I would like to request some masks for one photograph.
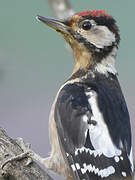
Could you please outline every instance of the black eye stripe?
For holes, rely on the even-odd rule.
[[[92,26],[92,25],[90,21],[86,21],[82,24],[82,28],[85,30],[90,30]]]

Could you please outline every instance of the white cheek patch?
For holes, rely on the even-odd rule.
[[[98,48],[104,48],[106,46],[111,46],[113,42],[115,42],[116,41],[115,36],[115,34],[110,31],[106,26],[95,26],[89,31],[83,31],[82,30],[81,35],[85,38],[92,44]]]

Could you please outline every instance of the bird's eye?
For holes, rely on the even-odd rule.
[[[85,30],[90,30],[92,26],[92,25],[90,21],[86,21],[82,24],[82,28]]]

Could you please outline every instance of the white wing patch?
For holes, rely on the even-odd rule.
[[[88,153],[88,151],[90,155],[94,155],[94,157],[100,156],[99,157],[103,154],[101,151],[102,150],[91,150],[88,148],[83,147],[81,148],[76,149],[75,154],[77,156],[79,151],[80,153],[84,152]]]
[[[114,145],[111,139],[108,129],[107,125],[105,124],[103,116],[99,109],[97,102],[97,93],[95,91],[91,90],[92,91],[86,92],[86,96],[88,97],[88,101],[91,107],[92,113],[93,114],[92,119],[96,121],[98,123],[94,126],[89,125],[89,134],[91,142],[94,148],[94,149],[99,150],[103,153],[103,155],[109,158],[109,157],[120,156],[122,152]]]
[[[88,165],[87,166],[85,162],[83,165],[83,169],[82,167],[81,170],[82,174],[85,174],[87,170],[88,171],[98,175],[99,176],[101,176],[101,178],[107,177],[110,176],[110,175],[115,173],[115,170],[113,166],[110,166],[104,169],[99,170],[99,168],[97,168],[94,166],[90,164]]]

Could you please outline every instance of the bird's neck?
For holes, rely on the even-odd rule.
[[[111,73],[115,75],[117,74],[117,72],[115,66],[116,51],[116,49],[112,49],[114,50],[107,56],[101,60],[101,62],[96,63],[94,67],[94,70],[98,72],[107,76],[109,72],[110,73]]]
[[[75,73],[79,70],[82,70],[87,71],[92,64],[92,58],[91,54],[84,51],[77,51],[79,52],[74,52],[75,60],[75,65],[73,71],[72,75],[73,74]]]
[[[98,72],[99,73],[107,76],[109,72],[115,75],[117,74],[117,72],[115,68],[115,59],[117,50],[118,49],[114,47],[110,54],[107,56],[101,59],[101,61],[94,59],[90,52],[77,50],[78,51],[74,51],[75,61],[75,66],[73,71],[72,76],[78,72],[80,72],[82,71],[81,75],[84,74],[88,74],[90,73],[94,75],[94,74]]]
[[[73,74],[75,73],[79,70],[84,70],[88,69],[89,65],[90,66],[92,62],[92,56],[90,52],[88,52],[88,51],[83,44],[79,43],[79,45],[77,41],[72,41],[72,43],[69,42],[70,45],[73,51],[75,61],[75,65],[73,71],[72,75]]]

